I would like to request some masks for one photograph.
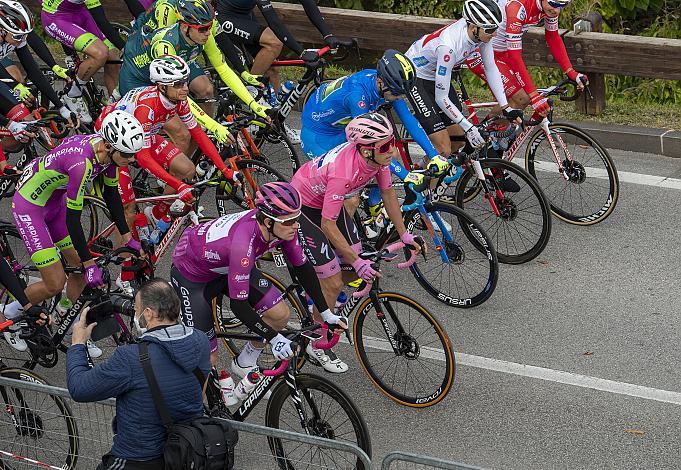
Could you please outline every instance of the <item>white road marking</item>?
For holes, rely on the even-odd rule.
[[[629,183],[671,189],[681,189],[681,179],[671,178],[661,176],[651,175],[622,171],[618,171],[619,181],[622,183]],[[586,167],[587,176],[601,179],[607,179],[607,172],[602,168]],[[556,172],[556,166],[550,162],[535,162],[535,167],[541,171],[552,172]],[[420,147],[410,144],[410,153],[415,157],[423,157],[425,154]],[[515,157],[513,162],[524,168],[524,157]]]
[[[621,382],[535,366],[517,363],[462,353],[455,353],[457,365],[472,367],[520,376],[596,390],[677,405],[681,405],[681,393]],[[376,349],[390,351],[391,347],[387,340],[373,337],[364,338],[365,345]],[[435,360],[444,361],[444,351],[440,349],[428,348],[423,347],[421,351],[421,356]]]

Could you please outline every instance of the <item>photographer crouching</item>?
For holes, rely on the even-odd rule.
[[[96,470],[147,470],[164,468],[163,456],[167,433],[158,411],[140,360],[140,344],[119,346],[109,359],[93,368],[88,365],[86,343],[97,323],[86,324],[86,311],[72,330],[72,344],[67,353],[67,385],[72,398],[78,402],[92,402],[114,397],[116,401],[116,413],[113,424],[114,436],[111,451],[102,457],[102,462]],[[210,345],[205,333],[185,326],[179,321],[180,311],[179,299],[167,281],[157,278],[141,286],[135,298],[135,321],[144,333],[138,340],[147,344],[151,366],[164,401],[174,422],[188,421],[203,415],[202,386],[195,375],[197,367],[206,378],[210,369]]]

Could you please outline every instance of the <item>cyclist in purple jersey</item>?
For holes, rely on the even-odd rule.
[[[296,276],[321,313],[321,318],[329,324],[347,328],[347,320],[331,313],[325,300],[313,266],[303,253],[297,234],[300,211],[300,199],[296,190],[286,182],[265,183],[256,197],[256,209],[228,215],[186,230],[175,248],[171,273],[171,282],[181,300],[183,323],[205,331],[211,342],[211,361],[214,366],[217,359],[217,340],[215,336],[212,303],[219,294],[229,295],[231,311],[252,331],[271,343],[273,355],[278,359],[284,359],[292,355],[290,341],[278,332],[285,327],[290,317],[290,311],[282,301],[283,295],[255,266],[256,261],[265,253],[277,247],[281,248]],[[232,372],[242,377],[255,367],[259,356],[265,346],[265,342],[249,342],[232,364]]]
[[[125,245],[139,251],[140,243],[131,238],[118,191],[118,166],[124,166],[143,146],[143,132],[141,124],[133,117],[121,111],[114,111],[104,120],[99,134],[72,136],[42,157],[37,158],[26,168],[17,184],[11,207],[14,220],[33,262],[39,270],[42,281],[30,285],[26,290],[27,297],[34,305],[61,292],[66,282],[66,277],[57,248],[66,262],[71,266],[83,265],[84,274],[72,274],[67,285],[67,296],[74,303],[85,285],[95,288],[103,286],[102,272],[92,259],[80,220],[86,186],[98,175],[102,175],[104,184],[103,197]]]

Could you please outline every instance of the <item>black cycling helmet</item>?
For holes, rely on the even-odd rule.
[[[209,0],[179,0],[177,7],[177,12],[180,18],[180,21],[192,25],[204,25],[214,20],[215,16],[215,11]]]
[[[464,5],[463,14],[464,19],[469,23],[484,29],[491,29],[498,28],[501,24],[503,20],[501,9],[494,0],[467,0]]]
[[[414,86],[415,76],[415,70],[411,60],[401,53],[393,49],[388,49],[379,60],[377,66],[377,75],[382,81],[386,88],[394,95],[407,95]]]

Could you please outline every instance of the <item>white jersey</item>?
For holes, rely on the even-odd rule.
[[[446,48],[445,60],[453,67],[462,63],[480,46],[486,46],[472,41],[467,32],[467,24],[465,20],[461,19],[430,34],[425,35],[412,44],[405,55],[414,63],[417,77],[427,80],[435,80],[437,69],[439,48]]]

